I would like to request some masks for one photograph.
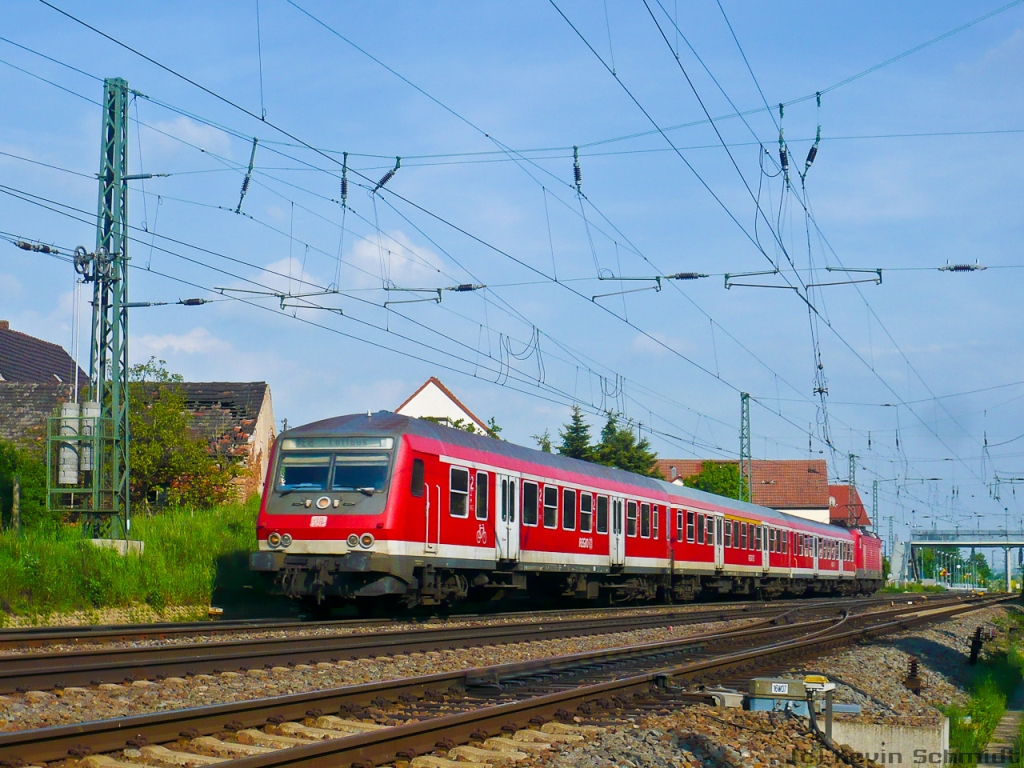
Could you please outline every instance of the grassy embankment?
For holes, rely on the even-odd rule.
[[[1006,709],[1006,703],[1022,680],[1022,668],[1024,664],[1024,650],[1021,645],[1021,633],[1024,628],[1024,614],[1012,610],[1000,623],[1006,631],[1006,640],[993,647],[988,648],[976,667],[969,689],[970,699],[965,706],[952,706],[944,711],[950,719],[950,749],[955,750],[961,755],[976,755],[983,752]],[[957,764],[974,765],[972,761]]]
[[[210,510],[171,509],[151,516],[137,515],[132,519],[132,538],[146,542],[142,556],[122,556],[111,550],[98,548],[85,539],[78,527],[67,527],[55,532],[26,531],[19,536],[10,531],[0,534],[0,625],[9,615],[40,616],[55,613],[144,604],[157,609],[172,606],[209,604],[216,590],[237,590],[248,579],[247,555],[255,546],[255,518],[258,507],[258,497],[247,504],[226,505]]]

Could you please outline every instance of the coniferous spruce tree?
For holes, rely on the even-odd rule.
[[[593,460],[593,450],[591,443],[590,426],[586,422],[579,406],[573,405],[571,419],[559,432],[561,443],[557,448],[559,454],[567,457],[591,461]]]

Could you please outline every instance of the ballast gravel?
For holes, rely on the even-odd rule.
[[[998,632],[996,620],[1012,608],[996,606],[955,617],[927,628],[911,630],[887,636],[884,640],[815,659],[813,663],[791,669],[793,675],[822,674],[837,684],[835,702],[861,705],[861,714],[836,716],[859,722],[910,725],[938,725],[942,716],[938,708],[966,702],[967,696],[964,690],[969,678],[969,658],[972,635],[978,626],[985,632]],[[922,682],[920,697],[911,692],[902,682],[909,674],[911,658],[919,661],[918,675]]]
[[[734,709],[725,710],[698,705],[671,711],[667,708],[644,716],[623,718],[614,723],[601,722],[606,732],[589,739],[583,744],[561,746],[560,750],[516,764],[524,768],[750,768],[765,768],[790,764],[827,766],[855,764],[826,748],[809,732],[806,720],[781,713],[751,712]],[[873,765],[861,759],[856,764],[862,767]]]
[[[484,646],[435,652],[404,654],[330,663],[250,670],[244,673],[226,672],[216,675],[197,675],[186,678],[167,678],[162,681],[138,681],[125,685],[109,684],[48,692],[38,691],[0,696],[0,731],[12,731],[248,700],[344,686],[523,661],[698,635],[712,631],[738,628],[758,621],[757,616],[734,620],[653,628],[599,635]]]
[[[443,619],[434,618],[422,621],[392,621],[383,626],[356,621],[332,623],[310,623],[302,626],[284,629],[258,629],[235,631],[218,631],[216,622],[211,621],[209,630],[202,628],[188,634],[123,640],[66,642],[35,646],[0,648],[0,659],[7,655],[58,653],[92,650],[112,650],[174,645],[189,645],[200,643],[294,638],[298,636],[325,637],[366,633],[381,629],[388,631],[413,631],[431,628],[501,626],[533,621],[542,623],[553,620],[589,620],[635,616],[649,616],[663,613],[684,614],[718,608],[723,616],[757,616],[757,610],[745,614],[736,604],[715,606],[704,604],[691,604],[679,606],[559,612],[549,616],[525,613],[505,613],[492,616],[456,616]]]

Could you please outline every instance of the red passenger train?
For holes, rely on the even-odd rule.
[[[881,541],[867,531],[827,525],[620,470],[543,452],[390,412],[332,418],[286,431],[276,440],[257,524],[258,552],[251,553],[251,569],[275,574],[277,589],[286,595],[324,605],[345,601],[423,605],[451,604],[467,598],[496,599],[517,594],[611,602],[658,599],[691,600],[699,595],[864,594],[882,585]]]

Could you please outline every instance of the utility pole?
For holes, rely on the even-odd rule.
[[[848,501],[847,502],[847,526],[853,528],[856,524],[857,519],[855,506],[854,495],[856,493],[855,478],[855,474],[856,456],[852,453],[848,455],[849,461]]]
[[[747,392],[741,392],[740,452],[739,473],[739,498],[743,500],[746,491],[746,501],[753,503],[752,490],[752,479],[751,475],[752,469],[749,396]]]
[[[93,254],[80,247],[75,253],[75,267],[84,282],[93,282],[93,302],[88,401],[79,409],[77,402],[63,404],[60,417],[51,418],[48,433],[48,504],[51,509],[77,514],[92,537],[127,538],[130,521],[129,477],[128,326],[127,180],[138,177],[128,177],[128,112],[129,92],[126,80],[114,78],[104,80],[96,246]]]
[[[873,481],[872,490],[872,505],[871,526],[877,533],[878,527],[878,481],[877,479]]]

